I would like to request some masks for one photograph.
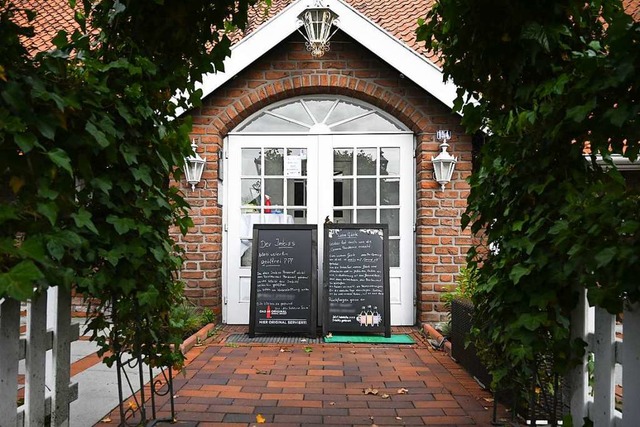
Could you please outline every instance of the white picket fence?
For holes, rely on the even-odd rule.
[[[572,337],[580,337],[588,343],[587,351],[594,354],[593,388],[589,384],[589,375],[586,356],[581,365],[572,372],[569,379],[572,391],[571,402],[571,412],[574,426],[581,426],[583,418],[587,417],[593,421],[595,427],[640,427],[640,404],[638,399],[640,395],[640,304],[625,307],[623,322],[623,340],[617,340],[615,328],[616,322],[615,316],[608,313],[603,309],[588,306],[585,293],[583,291],[581,302],[572,315]],[[616,364],[621,364],[622,370],[623,406],[622,412],[615,409],[615,375]]]
[[[9,298],[0,299],[0,427],[39,427],[45,425],[46,420],[50,419],[50,426],[69,426],[69,404],[78,397],[77,384],[70,384],[70,343],[78,338],[78,326],[71,326],[71,299],[69,291],[55,287],[27,302],[26,336],[20,335],[21,314],[21,303]],[[18,385],[19,363],[24,359],[24,403],[18,407]]]

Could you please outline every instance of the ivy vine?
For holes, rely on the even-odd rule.
[[[87,325],[106,356],[117,336],[122,349],[137,351],[152,365],[180,365],[184,358],[177,349],[182,335],[169,321],[170,309],[183,301],[182,284],[176,278],[182,264],[182,251],[172,237],[172,231],[185,233],[193,224],[178,184],[185,156],[191,154],[188,135],[191,130],[190,118],[175,119],[175,109],[197,105],[200,93],[194,85],[204,73],[222,69],[222,60],[230,54],[228,32],[245,25],[248,7],[257,0],[188,1],[178,2],[112,0],[69,2],[69,15],[75,15],[75,30],[67,32],[61,29],[53,39],[50,51],[30,51],[37,11],[22,8],[23,2],[0,0],[0,298],[28,299],[52,286],[75,287],[86,296],[100,301]],[[112,325],[114,315],[118,320],[117,331]]]
[[[627,184],[610,159],[614,153],[635,161],[640,147],[640,76],[640,24],[627,14],[620,0],[576,1],[440,0],[419,24],[417,36],[442,57],[445,79],[451,78],[460,87],[455,106],[469,132],[487,131],[479,167],[470,178],[471,192],[462,224],[472,230],[478,242],[467,255],[470,267],[478,270],[478,286],[473,297],[475,308],[474,340],[492,371],[496,384],[530,380],[534,363],[543,357],[552,359],[555,372],[566,373],[584,353],[584,342],[570,340],[570,315],[578,300],[578,290],[587,288],[590,303],[618,314],[626,302],[637,303],[640,299],[640,247],[640,190]]]

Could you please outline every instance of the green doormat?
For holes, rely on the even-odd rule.
[[[324,337],[324,341],[327,343],[359,343],[382,344],[414,344],[415,340],[410,335],[404,334],[395,334],[388,338],[383,336],[371,335],[334,335],[330,337]]]

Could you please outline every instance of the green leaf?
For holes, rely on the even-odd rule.
[[[58,239],[51,239],[47,241],[46,245],[48,252],[52,258],[59,261],[63,258],[65,251],[64,247]]]
[[[150,247],[150,250],[156,260],[160,262],[164,259],[165,255],[165,253],[162,249],[158,248]]]
[[[138,294],[138,301],[141,305],[145,305],[154,306],[155,302],[160,294],[156,288],[151,285],[147,290]]]
[[[85,227],[94,233],[99,235],[99,233],[92,220],[91,219],[92,216],[90,212],[86,211],[83,207],[78,212],[71,215],[77,227]]]
[[[105,133],[98,129],[94,123],[90,121],[88,121],[85,127],[86,131],[95,138],[96,142],[103,148],[109,147],[110,143]]]
[[[105,177],[97,177],[93,179],[92,178],[91,183],[92,185],[102,191],[103,193],[108,194],[113,187],[113,185],[111,181],[110,181]]]
[[[553,235],[556,235],[566,231],[569,229],[569,225],[567,221],[563,221],[561,220],[562,221],[558,221],[549,229],[549,233]]]
[[[60,194],[59,192],[50,188],[44,187],[42,186],[38,188],[38,195],[44,198],[51,200],[55,200]]]
[[[56,223],[58,215],[58,206],[53,202],[49,202],[45,203],[38,203],[36,210],[41,214],[47,218],[52,226]]]
[[[106,218],[107,223],[112,224],[119,235],[125,234],[135,226],[133,220],[125,218],[119,218],[113,215],[111,215]]]
[[[4,204],[0,204],[0,224],[1,224],[9,220],[14,220],[19,218],[15,207],[11,205]]]
[[[533,315],[528,313],[525,313],[519,316],[518,323],[523,326],[530,331],[534,331],[542,324],[541,319],[544,319],[544,314],[537,315]]]
[[[73,176],[73,171],[71,165],[71,161],[69,157],[65,151],[59,148],[55,148],[46,153],[49,158],[53,163],[67,171],[69,175]]]
[[[582,122],[587,116],[589,114],[593,111],[597,104],[596,98],[594,97],[584,104],[573,107],[567,110],[566,117],[567,119],[571,119],[575,122]]]
[[[22,243],[19,248],[22,253],[26,256],[38,262],[44,262],[46,254],[42,239],[38,238],[26,238]]]
[[[48,116],[43,116],[37,118],[35,123],[42,136],[48,139],[53,141],[55,139],[56,129],[57,125],[56,120]]]
[[[146,185],[150,186],[153,182],[150,175],[150,171],[148,167],[144,165],[138,168],[132,168],[131,171],[136,180],[137,181],[141,181],[145,183]]]
[[[15,135],[14,138],[15,141],[18,146],[25,154],[30,152],[36,145],[40,146],[36,137],[36,136],[29,132],[25,133],[20,133]]]
[[[530,273],[530,269],[519,264],[512,268],[509,274],[509,277],[512,282],[517,285],[523,276],[527,275]]]
[[[26,260],[21,262],[12,268],[6,273],[0,273],[0,295],[7,295],[19,301],[23,301],[29,298],[33,295],[36,282],[44,278],[44,276],[38,267],[32,261]]]
[[[595,257],[597,263],[597,267],[599,268],[609,264],[616,256],[619,250],[615,247],[609,247],[600,251]]]
[[[52,42],[58,49],[62,49],[68,45],[67,32],[63,30],[59,30],[57,34],[52,40]]]

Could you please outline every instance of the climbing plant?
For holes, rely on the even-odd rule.
[[[486,136],[479,167],[470,178],[471,191],[462,225],[470,228],[479,243],[468,252],[469,266],[478,268],[478,286],[475,293],[475,346],[482,349],[497,383],[531,378],[534,363],[542,354],[553,359],[554,370],[565,373],[583,352],[584,342],[570,340],[570,314],[578,300],[578,291],[586,287],[590,302],[617,314],[625,301],[640,301],[640,275],[639,189],[629,187],[610,159],[614,153],[635,161],[640,147],[640,76],[640,24],[626,12],[620,0],[575,1],[439,0],[419,23],[417,37],[440,56],[445,79],[451,78],[459,88],[455,106],[469,132],[483,131]],[[601,155],[606,167],[595,160]]]
[[[105,354],[116,331],[123,349],[138,349],[150,364],[181,364],[182,356],[176,349],[181,337],[168,320],[171,308],[182,301],[182,284],[175,279],[182,263],[181,250],[172,237],[171,228],[185,233],[192,223],[179,188],[170,181],[180,179],[184,157],[192,152],[187,138],[192,126],[189,117],[175,118],[176,109],[196,105],[200,94],[195,85],[203,73],[221,70],[223,59],[230,54],[228,32],[246,24],[248,7],[257,0],[176,1],[69,0],[68,9],[56,11],[74,16],[75,24],[68,31],[60,30],[46,49],[33,47],[34,21],[39,11],[22,8],[24,1],[0,0],[0,298],[28,299],[52,286],[75,287],[86,296],[100,301],[88,326]],[[118,330],[111,329],[112,313],[117,313]],[[112,336],[100,334],[107,327]]]

